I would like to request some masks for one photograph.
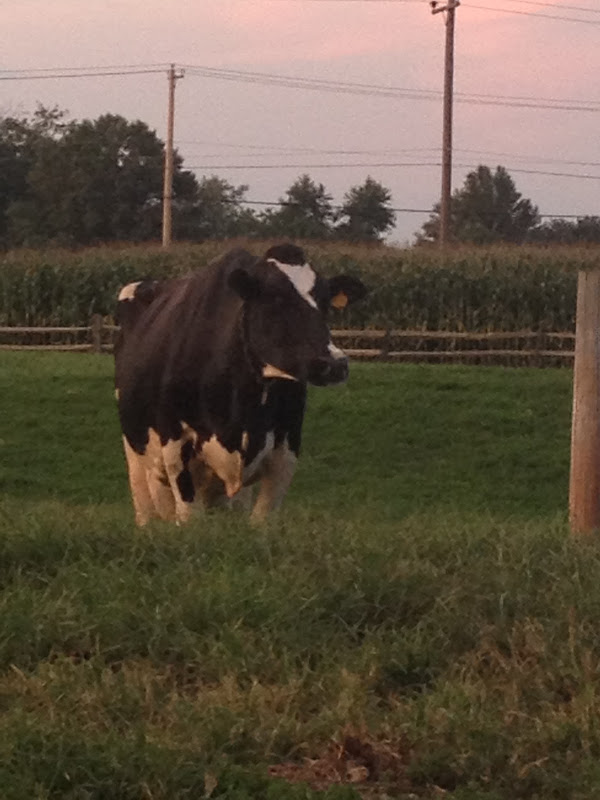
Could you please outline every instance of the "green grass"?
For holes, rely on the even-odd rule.
[[[566,521],[571,376],[570,372],[431,366],[355,365],[346,387],[311,392],[301,464],[283,513],[258,531],[236,515],[212,514],[181,529],[159,523],[140,531],[133,526],[111,384],[110,358],[28,353],[3,355],[0,370],[0,488],[0,797],[4,800],[39,798],[215,798],[296,800],[443,796],[457,800],[588,800],[600,794],[600,590],[600,555],[595,544],[570,541]],[[370,780],[336,785],[331,777],[357,768]],[[304,778],[308,783],[287,783],[281,776]]]
[[[370,519],[401,519],[409,513],[432,509],[499,513],[505,516],[531,517],[565,511],[572,379],[570,371],[373,364],[353,366],[351,378],[346,386],[311,392],[304,432],[304,452],[288,501],[349,516],[363,514]],[[4,493],[25,499],[54,499],[75,503],[121,503],[128,495],[112,382],[113,367],[111,358],[68,354],[11,353],[3,355],[0,365],[0,392],[5,410],[0,421],[0,485]]]

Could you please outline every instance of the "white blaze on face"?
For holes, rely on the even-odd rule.
[[[130,301],[134,299],[137,287],[142,283],[139,281],[128,284],[122,288],[120,292],[118,297],[118,301]]]
[[[276,259],[270,257],[269,262],[273,264],[285,274],[292,283],[300,295],[308,304],[316,309],[317,304],[314,298],[310,293],[314,287],[316,282],[316,275],[311,266],[307,263],[300,265],[293,265],[280,262]]]

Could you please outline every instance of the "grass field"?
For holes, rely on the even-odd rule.
[[[139,532],[133,526],[113,397],[111,359],[99,356],[3,353],[0,368],[0,797],[4,800],[57,798],[107,800],[251,799],[450,798],[454,800],[589,800],[600,795],[600,554],[593,544],[570,542],[566,522],[571,372],[428,366],[355,365],[346,387],[312,391],[299,470],[282,514],[257,531],[238,516],[216,512],[181,529],[158,523]]]

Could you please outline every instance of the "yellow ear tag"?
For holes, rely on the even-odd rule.
[[[331,305],[335,308],[342,309],[346,307],[348,303],[348,298],[346,294],[342,291],[341,291],[331,299]]]

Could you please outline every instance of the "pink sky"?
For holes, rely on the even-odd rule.
[[[428,3],[316,0],[180,0],[177,5],[161,0],[0,0],[0,22],[3,35],[0,69],[174,62],[351,82],[440,90],[442,79],[444,28],[442,15],[431,16]],[[270,158],[257,158],[257,147],[379,151],[385,155],[354,157],[361,162],[438,161],[439,153],[423,154],[423,148],[438,148],[441,137],[441,103],[342,95],[223,82],[189,75],[178,84],[176,134],[186,164],[335,163],[351,160],[344,155],[285,155],[275,149]],[[598,21],[598,26],[471,8],[466,0],[457,11],[455,92],[589,100],[597,96],[600,14],[578,14],[555,3],[552,9],[509,0],[478,0],[477,4]],[[600,175],[599,114],[534,110],[459,104],[455,105],[455,186],[461,186],[469,165],[502,163],[509,168]],[[108,111],[144,120],[164,136],[166,81],[161,75],[0,83],[0,113],[32,110],[37,101],[66,108],[76,118],[97,116]],[[281,168],[277,169],[211,170],[235,184],[250,184],[249,199],[277,200],[303,170],[324,184],[339,203],[348,189],[371,174],[392,190],[394,206],[430,209],[440,193],[438,167]],[[600,213],[599,181],[513,173],[518,188],[546,213]],[[428,215],[406,214],[398,217],[398,239],[407,239]],[[565,160],[598,163],[598,167],[567,166]],[[595,8],[589,0],[580,0],[577,6]]]

